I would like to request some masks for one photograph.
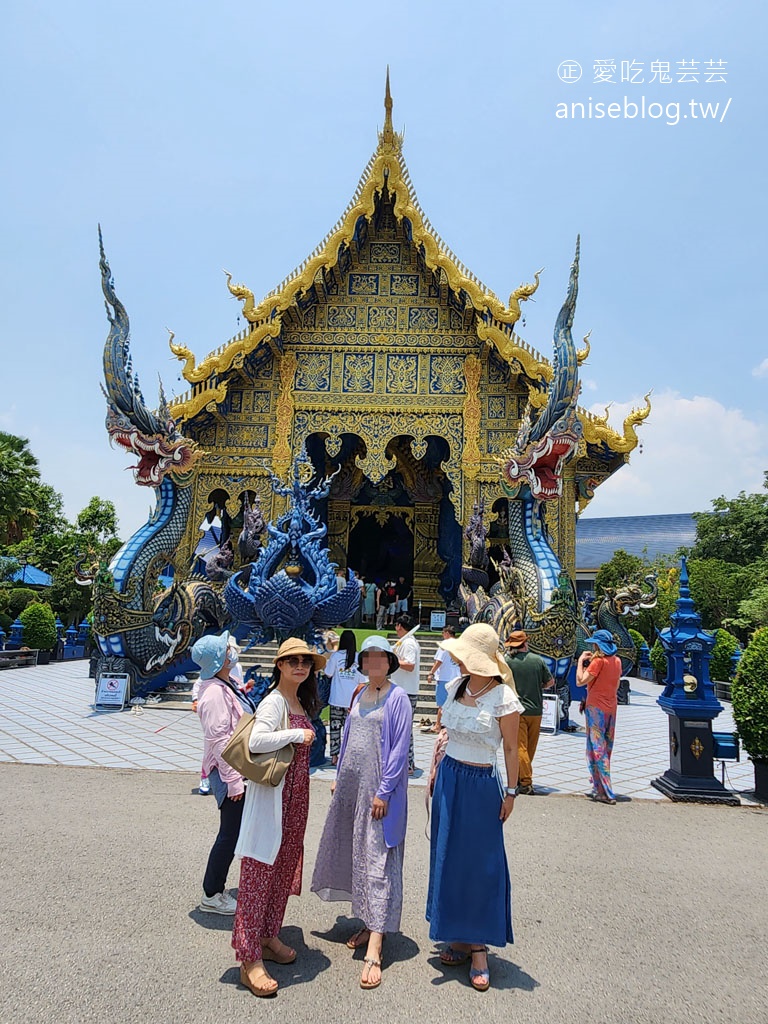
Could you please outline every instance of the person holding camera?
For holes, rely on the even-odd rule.
[[[617,647],[609,630],[602,629],[596,631],[589,640],[592,651],[582,652],[577,663],[576,684],[587,688],[587,695],[581,706],[586,720],[586,754],[593,790],[587,795],[595,801],[614,805],[616,801],[611,785],[610,763],[614,740],[617,709],[617,696],[621,673],[621,659],[616,655]]]

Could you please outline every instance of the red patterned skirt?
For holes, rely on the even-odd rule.
[[[309,807],[309,746],[298,747],[285,777],[282,798],[282,841],[274,864],[269,865],[247,857],[242,858],[240,879],[232,942],[238,960],[242,962],[254,962],[262,959],[261,939],[277,937],[282,926],[289,895],[300,895],[303,865],[303,847]],[[290,728],[312,728],[309,720],[303,716],[290,714]]]

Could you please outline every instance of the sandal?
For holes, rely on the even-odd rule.
[[[439,953],[440,960],[444,965],[455,966],[466,963],[470,956],[470,950],[458,950],[449,945]]]
[[[367,957],[364,960],[363,976],[361,976],[360,987],[364,989],[374,989],[380,986],[382,978],[381,965],[381,960]],[[370,971],[372,967],[379,967],[379,977],[377,981],[373,982],[369,981]]]
[[[256,981],[266,981],[267,985],[263,987],[258,986],[256,982],[251,979],[244,965],[241,963],[240,972],[240,983],[251,991],[256,996],[262,998],[269,998],[275,996],[279,987],[277,981],[274,979],[262,968],[263,972]]]
[[[353,934],[346,942],[347,948],[355,950],[367,944],[370,938],[370,930],[364,927]]]
[[[277,940],[282,948],[282,950],[275,950],[273,947],[262,942],[262,960],[265,960],[285,965],[293,963],[297,957],[297,951]]]
[[[472,987],[479,991],[485,991],[489,989],[490,985],[490,978],[488,966],[483,969],[470,968],[469,976]],[[487,953],[487,946],[471,947],[470,955],[477,953]]]

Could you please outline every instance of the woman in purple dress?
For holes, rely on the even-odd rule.
[[[360,986],[369,990],[381,984],[381,950],[385,933],[399,930],[403,897],[402,869],[407,813],[408,751],[412,727],[412,711],[408,695],[388,678],[400,665],[385,637],[371,635],[363,642],[359,657],[360,670],[368,682],[355,697],[344,730],[338,761],[333,797],[320,843],[311,887],[322,899],[351,901],[353,914],[364,924],[346,943],[352,949],[367,946]]]

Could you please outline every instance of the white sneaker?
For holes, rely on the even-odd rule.
[[[199,905],[199,910],[203,912],[217,914],[227,916],[231,916],[235,914],[237,907],[237,903],[236,899],[226,892],[222,892],[209,897],[204,894]]]
[[[202,778],[201,776],[199,787],[199,795],[206,795],[210,794],[210,783],[208,778]]]

